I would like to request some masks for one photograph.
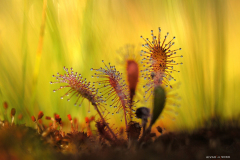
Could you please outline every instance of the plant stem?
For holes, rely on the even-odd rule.
[[[130,116],[130,121],[132,121],[132,106],[133,98],[133,94],[130,94],[130,114],[129,112]]]
[[[150,133],[151,131],[151,129],[152,125],[150,125],[147,130],[144,131],[141,138],[140,138],[138,142],[139,146],[140,146],[144,139],[146,135]]]
[[[122,108],[124,108],[124,112],[125,124],[127,130],[127,124],[126,113],[125,106]]]
[[[132,122],[132,110],[133,102],[133,98],[135,94],[135,87],[134,89],[130,89],[130,119]]]
[[[106,122],[99,110],[96,104],[93,104],[99,115],[103,122],[107,127],[108,129],[111,133],[115,140],[116,139],[117,141],[117,138],[113,131],[112,130],[109,126],[107,122],[106,124]]]

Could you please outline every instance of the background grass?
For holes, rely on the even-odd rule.
[[[173,0],[84,0],[80,1],[76,0],[47,0],[43,1],[35,0],[1,0],[0,5],[0,103],[7,101],[10,107],[17,108],[17,114],[22,113],[24,117],[24,122],[28,125],[33,125],[30,119],[30,115],[36,115],[41,110],[47,115],[60,114],[63,120],[67,120],[67,114],[71,113],[73,117],[81,119],[96,113],[91,109],[91,113],[87,113],[88,102],[84,101],[83,107],[74,107],[74,100],[68,102],[59,98],[68,90],[63,90],[53,93],[52,89],[57,89],[60,85],[49,85],[55,79],[51,76],[57,72],[64,73],[63,66],[70,67],[92,81],[90,68],[98,68],[103,66],[101,60],[115,64],[117,56],[115,51],[127,44],[138,45],[143,42],[139,35],[150,38],[151,30],[157,33],[158,27],[162,27],[162,34],[170,33],[169,38],[176,36],[174,48],[183,48],[176,54],[183,55],[183,59],[175,59],[184,64],[176,67],[181,72],[173,74],[181,85],[177,91],[181,98],[178,102],[182,105],[173,112],[175,120],[163,114],[163,118],[159,123],[169,130],[189,130],[203,125],[203,121],[218,114],[225,118],[232,118],[240,114],[240,100],[238,96],[240,92],[240,74],[239,67],[240,49],[238,39],[240,35],[239,8],[240,4],[239,0],[201,0],[197,1]],[[122,116],[109,116],[110,120],[119,126],[124,124],[118,122]],[[3,117],[3,107],[0,107],[1,117]],[[42,9],[46,1],[46,12]],[[138,104],[150,106],[151,102],[147,104]],[[41,33],[41,26],[45,33]],[[43,41],[41,50],[41,37]],[[46,19],[43,19],[45,13]]]

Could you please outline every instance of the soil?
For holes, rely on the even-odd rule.
[[[66,135],[66,137],[61,139],[57,131],[51,132],[48,137],[52,138],[44,138],[37,133],[36,130],[22,125],[14,126],[16,125],[0,127],[0,160],[9,159],[54,159],[58,160],[65,159],[75,159],[114,160],[130,160],[134,159],[139,160],[155,160],[160,159],[173,160],[180,159],[191,160],[214,159],[239,159],[240,155],[240,127],[214,127],[199,129],[192,133],[166,133],[156,138],[149,138],[140,145],[134,140],[130,143],[125,140],[117,144],[110,143],[105,140],[98,137],[88,137],[85,133],[81,132],[70,133]]]

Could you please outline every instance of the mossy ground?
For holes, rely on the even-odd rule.
[[[65,159],[96,159],[100,160],[113,159],[117,160],[123,159],[127,160],[140,159],[184,159],[190,160],[194,159],[199,160],[204,159],[208,156],[230,156],[230,159],[238,159],[240,156],[240,127],[228,125],[224,127],[219,125],[198,129],[191,133],[180,132],[176,133],[171,132],[163,134],[156,138],[147,140],[139,146],[137,143],[131,143],[130,148],[126,139],[126,143],[111,145],[105,141],[99,141],[99,136],[94,136],[88,137],[84,132],[67,133],[65,140],[58,140],[58,136],[57,130],[51,133],[48,137],[52,134],[52,138],[43,137],[39,135],[35,129],[21,125],[12,125],[6,124],[5,126],[0,128],[0,159],[54,159],[58,160]]]

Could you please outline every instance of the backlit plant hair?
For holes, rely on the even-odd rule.
[[[123,78],[126,80],[128,87],[130,96],[130,103],[129,107],[130,113],[129,112],[131,121],[132,120],[133,112],[132,114],[133,109],[133,105],[134,101],[133,102],[134,96],[138,93],[142,98],[141,89],[139,89],[141,81],[140,69],[142,68],[141,59],[139,58],[141,58],[139,54],[140,50],[134,45],[127,44],[119,49],[118,51],[117,49],[117,53],[119,56],[117,59],[117,63],[121,66],[124,74]]]
[[[174,58],[179,57],[183,57],[182,55],[180,56],[176,56],[176,51],[181,50],[181,48],[173,50],[171,50],[171,48],[175,43],[172,41],[176,38],[174,36],[167,44],[166,41],[167,37],[169,34],[168,32],[164,39],[161,43],[161,28],[159,28],[159,30],[158,37],[154,36],[153,31],[154,30],[151,31],[152,41],[151,41],[147,38],[145,39],[141,36],[145,42],[146,43],[142,45],[146,50],[147,51],[142,50],[141,52],[142,52],[141,56],[143,56],[142,62],[146,68],[147,69],[141,71],[146,73],[141,75],[145,78],[143,79],[147,79],[150,81],[145,86],[149,87],[146,92],[148,92],[153,86],[154,88],[154,79],[156,75],[158,76],[157,81],[158,83],[163,84],[172,88],[172,87],[169,82],[172,79],[177,80],[170,74],[173,72],[181,72],[179,71],[178,71],[173,68],[176,65],[181,64],[183,63],[176,63],[174,59]]]
[[[93,69],[90,70],[94,70],[99,72],[97,73],[95,73],[93,77],[102,78],[104,78],[104,80],[100,81],[98,81],[99,84],[103,84],[103,87],[102,87],[98,89],[103,89],[102,92],[103,95],[101,96],[106,96],[105,99],[108,100],[111,98],[112,98],[112,103],[110,106],[110,107],[115,106],[113,107],[117,109],[113,112],[119,113],[119,109],[123,109],[125,121],[126,128],[127,126],[127,119],[126,115],[129,111],[129,93],[128,88],[125,81],[122,78],[122,74],[118,71],[116,70],[115,66],[111,66],[109,62],[109,66],[106,65],[103,60],[101,61],[105,64],[105,68]]]
[[[63,86],[56,90],[53,90],[54,92],[61,89],[66,88],[70,88],[67,93],[63,96],[60,98],[63,99],[63,97],[73,93],[68,100],[69,101],[75,94],[77,98],[76,104],[75,102],[75,106],[81,97],[82,99],[80,103],[79,106],[81,106],[82,102],[85,98],[90,102],[91,102],[94,107],[102,120],[102,121],[106,126],[114,138],[115,139],[117,139],[116,135],[114,133],[104,119],[101,113],[100,108],[102,102],[104,102],[102,98],[102,96],[98,96],[98,90],[95,89],[94,85],[92,86],[90,86],[90,82],[87,82],[86,79],[83,80],[82,76],[76,72],[74,73],[71,67],[70,71],[70,73],[67,67],[66,69],[64,66],[64,70],[68,73],[63,75],[57,73],[57,76],[53,75],[53,77],[55,77],[57,81],[55,82],[50,82],[50,84],[57,83],[67,83],[67,85]]]

